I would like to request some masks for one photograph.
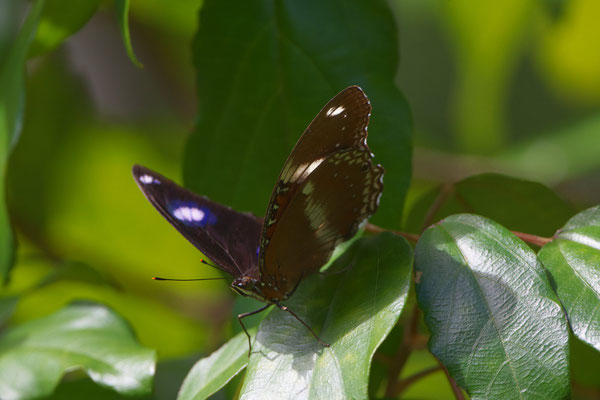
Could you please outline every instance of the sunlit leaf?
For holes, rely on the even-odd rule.
[[[242,332],[237,335],[223,346],[208,357],[197,362],[185,379],[178,395],[178,400],[192,400],[206,399],[226,384],[248,364],[248,343],[246,334]],[[253,336],[256,330],[254,329],[249,331]]]
[[[35,34],[44,4],[44,0],[38,0],[32,4],[30,12],[20,31],[18,36],[6,53],[1,56],[0,61],[0,183],[0,284],[7,280],[9,271],[13,264],[14,248],[14,241],[5,201],[5,185],[6,165],[8,157],[18,138],[20,132],[23,115],[24,101],[25,61],[27,52]]]
[[[104,387],[97,384],[92,380],[86,377],[79,379],[75,379],[74,374],[69,377],[72,379],[63,379],[52,395],[44,400],[74,400],[78,399],[91,400],[172,400],[176,398],[179,387],[184,378],[194,363],[189,357],[159,362],[156,366],[156,371],[154,379],[154,389],[152,395],[146,396],[133,396],[125,394],[120,394],[109,388]],[[217,397],[213,400],[227,400],[221,397]]]
[[[242,389],[241,399],[255,399],[276,398],[280,399],[345,398],[367,398],[371,359],[375,351],[396,323],[405,304],[411,279],[412,249],[403,238],[387,233],[376,236],[360,239],[332,265],[333,272],[326,276],[316,275],[301,283],[297,291],[286,304],[318,332],[323,340],[331,344],[329,348],[322,347],[301,323],[287,313],[275,308],[263,321],[256,336]]]
[[[97,383],[125,394],[141,394],[150,392],[155,368],[155,351],[140,346],[129,326],[123,319],[102,305],[94,304],[73,304],[49,316],[28,322],[6,332],[0,339],[0,392],[5,399],[21,399],[36,398],[51,393],[65,372],[80,367]]]
[[[411,122],[407,104],[394,82],[398,62],[396,37],[397,33],[392,14],[385,1],[285,1],[251,0],[236,3],[235,13],[231,13],[231,4],[217,0],[207,0],[203,6],[194,48],[194,58],[197,70],[199,107],[197,128],[187,144],[184,163],[184,182],[192,189],[239,210],[263,215],[276,178],[288,154],[309,123],[330,98],[349,85],[360,85],[370,99],[373,108],[368,141],[377,161],[387,170],[384,179],[385,187],[380,208],[372,221],[391,227],[399,227],[402,207],[410,176],[410,138]]]
[[[117,290],[112,287],[73,281],[60,281],[31,292],[21,298],[11,321],[13,324],[38,318],[53,312],[78,299],[86,299],[106,304],[125,318],[135,328],[139,341],[145,346],[158,349],[160,357],[177,357],[202,350],[206,345],[208,332],[206,324],[174,311],[160,299],[145,297]],[[15,273],[22,268],[21,264]]]
[[[133,50],[133,47],[131,43],[129,25],[129,0],[115,0],[115,6],[122,38],[127,54],[130,59],[136,66],[141,68],[143,66],[136,56]]]
[[[550,272],[558,295],[567,313],[571,328],[577,337],[600,351],[600,319],[597,314],[600,309],[600,206],[596,206],[578,214],[568,221],[566,225],[559,230],[553,241],[544,246],[539,253],[539,258]]]
[[[474,398],[498,399],[527,398],[565,399],[570,394],[568,344],[568,328],[563,311],[546,276],[546,272],[533,251],[505,228],[492,221],[476,215],[463,214],[449,217],[425,231],[418,242],[415,253],[416,285],[418,300],[431,334],[429,345],[431,351],[448,369],[459,385]]]

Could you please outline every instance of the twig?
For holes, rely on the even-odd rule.
[[[398,378],[412,351],[413,336],[416,334],[420,312],[417,306],[415,305],[409,324],[406,327],[403,340],[396,353],[390,360],[388,366],[388,374],[387,385],[385,393],[385,397],[392,398],[397,397],[400,388]]]
[[[435,216],[444,203],[448,198],[454,191],[454,185],[445,183],[441,187],[439,193],[427,212],[422,226],[420,231],[422,232],[429,227],[432,223]]]
[[[441,367],[445,374],[449,382],[456,399],[459,400],[465,400],[465,398],[463,394],[461,389],[458,386],[455,381],[450,375],[448,371],[444,365],[436,357],[437,360],[440,367]]]
[[[392,397],[396,398],[404,391],[413,384],[423,378],[431,374],[441,370],[442,369],[439,365],[437,366],[431,367],[414,374],[409,377],[404,379],[397,383],[396,388],[397,389],[395,395]]]
[[[364,227],[366,231],[374,233],[391,232],[396,234],[402,236],[408,240],[415,243],[418,241],[420,235],[404,232],[387,229],[382,228],[376,225],[370,224],[372,223],[366,223],[368,224]]]
[[[408,240],[415,243],[418,242],[420,235],[416,234],[393,230],[385,229],[373,224],[368,223],[365,228],[368,231],[374,233],[379,233],[388,231],[404,237]],[[531,234],[521,232],[517,231],[511,231],[514,235],[518,237],[525,242],[533,244],[541,247],[550,242],[552,238],[543,237]]]
[[[528,243],[529,243],[542,247],[546,244],[553,240],[552,239],[552,238],[543,237],[534,235],[532,234],[524,233],[516,231],[511,231],[514,235],[518,237],[522,240]]]

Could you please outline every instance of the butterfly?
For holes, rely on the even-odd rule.
[[[343,90],[327,103],[305,130],[285,162],[273,190],[263,220],[249,213],[239,212],[189,191],[163,176],[139,165],[133,166],[133,175],[142,192],[152,204],[179,232],[212,261],[211,265],[233,276],[231,288],[240,295],[254,298],[267,304],[258,310],[238,315],[238,320],[248,338],[250,356],[251,339],[242,321],[245,317],[256,314],[274,305],[292,315],[304,325],[323,346],[327,346],[307,323],[282,303],[290,297],[304,278],[320,269],[329,259],[335,247],[354,236],[360,227],[377,210],[383,188],[383,167],[372,163],[373,156],[367,144],[367,128],[371,113],[371,104],[360,87],[352,86]]]

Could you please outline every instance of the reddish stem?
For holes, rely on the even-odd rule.
[[[553,238],[549,238],[537,236],[532,234],[524,233],[516,231],[511,231],[514,235],[518,237],[522,240],[528,243],[529,243],[542,247],[546,244],[553,240],[551,239]]]
[[[450,375],[448,371],[444,365],[438,360],[438,362],[440,366],[444,372],[451,386],[453,392],[457,400],[465,400],[465,398],[463,394],[461,389],[458,386],[455,381]]]
[[[391,397],[396,398],[411,385],[420,380],[431,374],[441,370],[442,368],[438,365],[421,371],[404,379],[397,383],[396,388],[396,393]]]
[[[542,247],[546,244],[553,240],[551,238],[543,237],[531,234],[521,232],[517,231],[511,231],[514,235],[518,237],[525,242],[533,244]],[[368,231],[374,233],[379,233],[388,231],[399,235],[404,237],[408,240],[415,243],[419,240],[420,235],[404,232],[394,230],[390,230],[379,227],[379,226],[368,223],[365,228]]]

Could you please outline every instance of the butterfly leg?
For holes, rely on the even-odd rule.
[[[318,341],[322,346],[326,347],[330,347],[330,344],[326,343],[320,339],[320,338],[309,325],[300,318],[300,317],[287,307],[282,305],[277,302],[273,303],[280,309],[289,313],[304,325],[312,334]]]
[[[237,317],[239,323],[247,336],[249,346],[248,357],[250,357],[252,348],[251,341],[251,337],[242,321],[243,318],[260,313],[261,312],[272,306],[272,304],[268,304],[258,309],[250,312],[239,314]]]

